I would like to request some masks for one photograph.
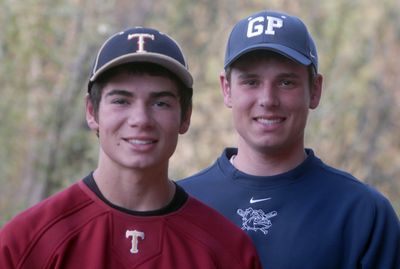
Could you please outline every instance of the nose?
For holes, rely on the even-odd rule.
[[[263,83],[262,87],[260,89],[259,102],[260,106],[265,107],[275,107],[279,106],[280,103],[278,95],[278,90],[273,87],[274,86],[267,83]]]
[[[144,103],[139,103],[138,101],[129,111],[128,120],[128,124],[132,127],[139,127],[143,128],[151,126],[153,121],[151,114],[150,108]]]

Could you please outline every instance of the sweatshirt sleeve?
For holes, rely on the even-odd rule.
[[[392,206],[386,198],[382,197],[382,199],[378,199],[375,212],[375,216],[373,228],[371,231],[370,238],[364,254],[361,260],[361,268],[366,269],[372,269],[376,268],[385,269],[400,269],[400,222]]]

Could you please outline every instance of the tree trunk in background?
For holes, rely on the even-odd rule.
[[[211,164],[224,148],[236,145],[236,136],[232,126],[230,112],[223,104],[218,77],[222,70],[226,40],[234,23],[245,16],[265,8],[285,11],[299,16],[305,21],[316,40],[319,53],[320,71],[324,76],[323,94],[320,106],[310,114],[305,145],[313,148],[324,161],[342,170],[346,170],[382,191],[400,213],[400,142],[398,116],[400,112],[400,93],[397,88],[400,83],[400,65],[397,59],[400,52],[400,2],[395,0],[333,1],[304,0],[298,1],[269,1],[211,0],[133,1],[129,0],[107,1],[85,0],[32,0],[22,1],[0,0],[0,22],[2,26],[0,33],[0,82],[2,86],[0,104],[0,225],[14,214],[78,180],[96,167],[98,150],[97,139],[87,128],[84,115],[84,100],[88,78],[96,52],[106,37],[125,28],[139,25],[157,28],[170,35],[180,43],[187,57],[194,80],[194,107],[191,126],[188,133],[180,137],[178,148],[170,163],[170,176],[175,179],[187,176]]]

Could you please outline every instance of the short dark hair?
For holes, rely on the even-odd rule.
[[[176,84],[178,88],[178,95],[181,108],[181,120],[183,120],[192,105],[192,101],[193,89],[186,87],[180,79],[173,73],[167,69],[159,65],[151,63],[145,62],[136,62],[134,63],[129,63],[117,66],[107,71],[94,81],[89,90],[89,98],[93,106],[94,113],[96,118],[98,117],[99,106],[101,101],[102,92],[105,86],[112,77],[118,74],[123,72],[127,72],[130,74],[146,74],[154,76],[158,76],[167,77],[173,80]]]
[[[255,50],[257,51],[250,52],[246,54],[245,53],[246,57],[252,57],[255,59],[265,58],[270,57],[281,57],[286,58],[286,57],[278,53],[272,51],[266,50]],[[309,77],[309,82],[310,86],[312,85],[317,75],[317,73],[313,65],[308,65],[310,66],[307,66]],[[231,75],[232,69],[237,62],[240,61],[241,57],[234,62],[225,68],[225,77],[230,84],[231,80]]]

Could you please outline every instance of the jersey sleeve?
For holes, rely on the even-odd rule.
[[[0,268],[3,268],[12,269],[17,267],[13,264],[10,252],[6,247],[2,246],[0,246]]]
[[[0,268],[5,268],[10,269],[17,268],[17,264],[19,252],[17,246],[13,243],[12,236],[10,236],[9,225],[5,225],[1,230],[0,228]]]

